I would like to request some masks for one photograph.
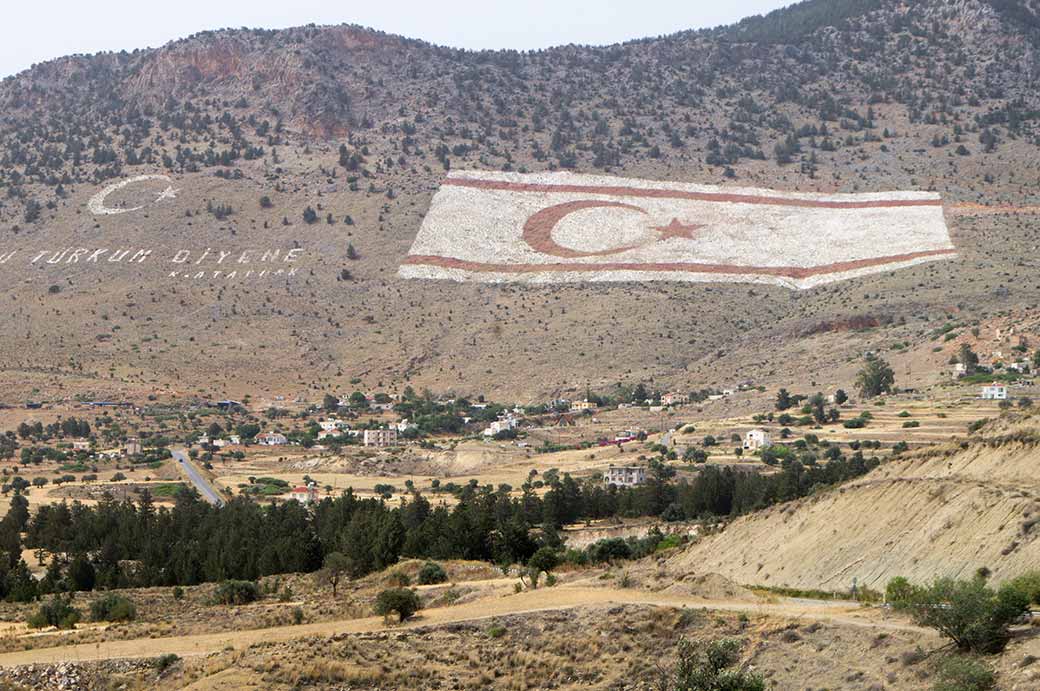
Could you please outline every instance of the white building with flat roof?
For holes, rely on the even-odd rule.
[[[483,432],[484,437],[492,437],[500,432],[515,429],[518,427],[519,421],[510,415],[504,417],[492,422]]]
[[[772,437],[766,430],[760,429],[753,429],[746,433],[742,444],[744,451],[754,452],[772,445]]]
[[[363,443],[365,447],[388,447],[397,444],[397,437],[398,433],[396,428],[385,429],[364,430]]]
[[[611,465],[607,470],[604,476],[605,484],[620,487],[630,487],[640,485],[646,482],[646,468],[641,466],[615,466]]]
[[[995,382],[993,383],[982,387],[981,394],[982,399],[987,400],[1007,400],[1008,396],[1008,390],[1006,385]]]

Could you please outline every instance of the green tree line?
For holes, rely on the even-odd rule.
[[[185,585],[234,579],[251,580],[270,574],[317,571],[329,553],[338,552],[348,556],[352,578],[390,566],[402,557],[481,560],[499,563],[525,563],[541,546],[561,547],[556,531],[565,524],[614,516],[655,516],[675,520],[735,516],[806,495],[819,488],[860,476],[878,463],[857,452],[850,457],[840,456],[823,465],[804,465],[795,458],[784,459],[779,473],[767,475],[705,465],[694,479],[674,481],[675,470],[658,460],[653,460],[646,485],[621,489],[592,479],[580,482],[565,474],[548,471],[541,482],[550,489],[540,497],[533,481],[525,483],[518,497],[508,485],[478,486],[475,481],[455,488],[456,505],[434,505],[418,491],[394,505],[382,499],[359,498],[351,489],[336,498],[326,497],[311,509],[293,501],[260,504],[241,496],[218,508],[202,501],[193,490],[182,489],[171,508],[156,507],[147,494],[137,501],[106,498],[93,507],[75,503],[42,506],[30,517],[23,498],[16,494],[9,515],[0,524],[0,546],[8,558],[0,560],[0,598],[25,599],[50,590]],[[26,568],[20,557],[22,547],[49,552],[54,559],[46,579],[25,585]]]

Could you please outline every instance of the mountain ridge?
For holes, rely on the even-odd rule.
[[[233,379],[249,362],[270,368],[275,388],[323,386],[310,372],[320,372],[336,387],[398,382],[531,397],[636,379],[698,389],[724,379],[775,381],[800,362],[817,382],[839,381],[862,351],[909,341],[906,357],[937,361],[926,334],[953,315],[1028,306],[1038,294],[1026,260],[1037,236],[1022,216],[951,214],[949,218],[961,259],[800,294],[736,285],[482,287],[390,280],[412,243],[432,194],[448,171],[461,168],[521,172],[564,170],[655,179],[827,193],[919,189],[940,192],[948,203],[1029,208],[1039,201],[1035,188],[1040,102],[1030,84],[1040,62],[1027,34],[982,0],[886,2],[880,10],[786,45],[721,41],[708,30],[599,48],[569,46],[531,53],[460,51],[351,27],[208,32],[154,50],[51,62],[0,85],[0,248],[60,248],[87,238],[97,247],[127,242],[169,256],[182,249],[302,246],[311,258],[299,286],[184,285],[166,293],[146,274],[113,268],[111,278],[54,268],[0,267],[16,301],[0,351],[25,390],[54,385],[38,369],[92,377],[104,387],[152,388],[172,381],[206,389],[216,376]],[[168,174],[180,196],[138,218],[85,219],[85,202],[108,182],[138,174]],[[194,362],[150,345],[182,337],[182,314],[215,315],[189,330],[199,346]],[[879,323],[866,333],[805,335],[820,323]],[[806,339],[827,341],[826,354],[806,360]],[[666,316],[660,324],[646,324],[648,307]],[[296,363],[278,356],[291,341]],[[606,351],[614,358],[606,369],[595,354]],[[69,371],[68,349],[83,355]],[[75,315],[68,330],[55,315]],[[128,373],[110,375],[113,359]],[[133,303],[116,313],[106,305]]]

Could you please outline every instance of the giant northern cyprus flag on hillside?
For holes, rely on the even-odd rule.
[[[489,282],[672,281],[732,281],[767,283],[801,289],[955,256],[938,194],[918,192],[893,192],[862,194],[806,194],[559,173],[517,174],[472,171],[451,173],[436,193],[411,250],[398,272],[401,277]]]

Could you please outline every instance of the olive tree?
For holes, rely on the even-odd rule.
[[[392,588],[380,592],[375,602],[375,613],[386,618],[395,613],[401,622],[409,618],[422,608],[421,602],[418,596],[414,591],[407,588]]]

